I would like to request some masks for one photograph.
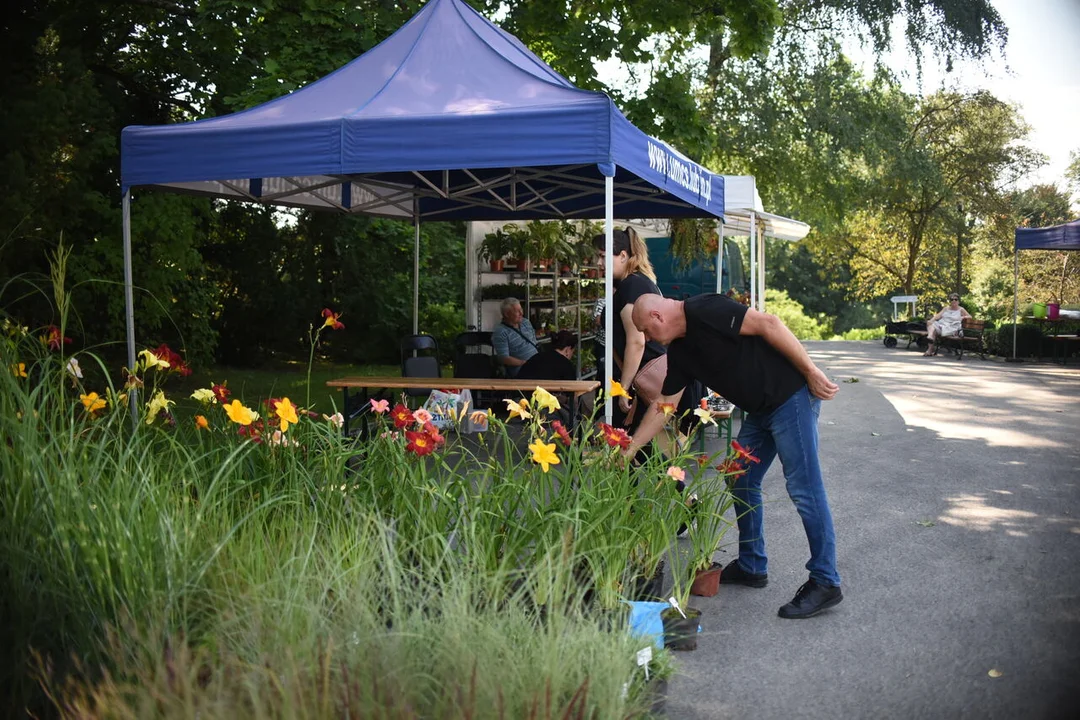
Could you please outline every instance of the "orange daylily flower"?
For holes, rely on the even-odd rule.
[[[297,407],[286,397],[281,400],[273,403],[273,407],[280,422],[280,431],[285,432],[290,424],[298,424]]]
[[[196,415],[194,419],[195,424],[198,429],[209,430],[209,423],[206,417],[202,415]]]
[[[95,392],[85,394],[81,394],[80,399],[87,413],[93,415],[106,407],[106,401]]]

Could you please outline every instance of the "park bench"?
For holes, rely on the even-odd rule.
[[[958,360],[962,360],[965,349],[976,352],[985,361],[988,348],[985,337],[987,321],[970,318],[964,318],[962,322],[962,327],[958,334],[940,336],[937,345],[938,349],[947,349],[955,352]],[[910,330],[910,335],[925,338],[929,335],[926,330]],[[920,346],[924,345],[920,342]]]

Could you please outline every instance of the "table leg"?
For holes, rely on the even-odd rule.
[[[343,419],[343,433],[345,437],[348,437],[350,420],[351,414],[349,406],[349,393],[347,387],[343,387],[343,405],[342,409]]]

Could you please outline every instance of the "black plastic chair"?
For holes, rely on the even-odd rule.
[[[497,370],[491,332],[475,331],[467,331],[456,336],[454,340],[454,378],[497,378]],[[472,393],[474,405],[478,407],[487,407],[497,399],[497,395],[489,391],[476,390]]]
[[[441,378],[441,367],[438,357],[438,344],[434,337],[424,334],[403,336],[399,345],[401,357],[401,371],[403,377]],[[426,397],[431,393],[431,388],[407,388],[406,395],[412,397]]]
[[[470,331],[458,334],[454,340],[454,377],[463,378],[495,378],[494,349],[492,343],[492,332]]]

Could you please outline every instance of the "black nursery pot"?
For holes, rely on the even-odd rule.
[[[675,651],[689,651],[696,650],[699,622],[701,611],[693,607],[685,609],[686,619],[673,608],[668,608],[661,613],[661,618],[663,622],[665,647]]]

